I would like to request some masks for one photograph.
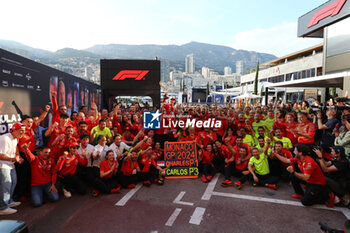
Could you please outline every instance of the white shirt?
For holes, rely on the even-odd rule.
[[[17,144],[17,139],[13,137],[11,133],[6,133],[8,134],[1,135],[0,138],[0,153],[5,155],[11,158],[15,158],[16,154]],[[15,168],[14,163],[9,161],[0,160],[0,168],[12,169]]]
[[[87,167],[91,167],[92,165],[92,154],[94,151],[95,147],[93,145],[89,144],[85,147],[87,148],[83,148],[81,144],[80,145],[80,146],[78,150],[77,149],[77,154],[81,156],[83,154],[85,154],[88,161]]]
[[[93,155],[96,156],[98,151],[100,151],[101,152],[99,158],[93,160],[92,166],[99,167],[101,162],[105,160],[105,157],[106,153],[109,149],[110,148],[106,145],[107,146],[103,147],[99,144],[97,144],[94,148],[94,150]],[[114,156],[115,158],[115,155]]]
[[[119,147],[114,143],[112,143],[109,147],[110,150],[113,150],[116,156],[119,156],[123,154],[124,149],[129,150],[130,148],[131,147],[126,144],[127,143],[121,142]]]

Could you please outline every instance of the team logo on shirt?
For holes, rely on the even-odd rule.
[[[143,119],[143,127],[146,129],[160,129],[161,123],[161,112],[160,114],[158,110],[155,112],[144,112]]]

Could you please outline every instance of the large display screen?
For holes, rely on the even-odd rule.
[[[68,114],[74,111],[78,111],[80,106],[85,105],[89,107],[94,101],[100,109],[102,95],[100,86],[74,76],[9,52],[0,48],[0,134],[7,133],[14,123],[21,121],[18,109],[24,114],[35,116],[39,116],[43,111],[46,104],[51,104],[50,91],[57,91],[57,100],[59,105],[66,105]]]

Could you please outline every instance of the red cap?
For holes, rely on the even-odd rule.
[[[74,147],[80,145],[76,142],[72,142],[69,146],[69,148]]]
[[[171,100],[176,100],[176,98],[175,97],[171,97]]]
[[[19,129],[24,128],[26,127],[22,124],[20,123],[16,123],[12,126],[11,130],[13,131]]]

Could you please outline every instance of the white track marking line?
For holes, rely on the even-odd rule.
[[[257,201],[272,203],[279,204],[295,206],[304,207],[299,201],[294,201],[278,199],[269,198],[253,196],[238,194],[219,192],[214,191],[217,182],[220,175],[221,174],[216,174],[213,179],[208,185],[201,199],[204,200],[210,200],[211,196],[216,195],[214,196],[228,197],[240,199],[250,200]],[[350,210],[347,208],[343,208],[339,207],[329,208],[323,205],[314,205],[309,208],[311,208],[329,210],[342,212],[349,221],[350,219]]]
[[[203,220],[203,216],[205,212],[206,209],[201,207],[196,207],[196,208],[191,217],[189,223],[191,224],[200,225],[201,221]]]
[[[140,184],[137,184],[135,188],[131,190],[121,199],[114,205],[118,206],[124,206],[131,198],[142,186],[142,184],[138,183]]]
[[[176,219],[180,213],[182,209],[180,208],[176,208],[172,214],[169,218],[167,222],[164,224],[167,226],[172,226]]]
[[[218,172],[211,181],[212,182],[209,182],[207,187],[201,199],[204,200],[210,200],[211,197],[217,182],[220,175]]]
[[[212,192],[212,195],[224,197],[229,197],[233,198],[240,199],[248,200],[265,202],[279,204],[295,206],[304,207],[301,202],[295,201],[286,200],[269,198],[254,196],[245,195],[229,193],[217,192],[213,191],[215,192]],[[314,205],[309,208],[321,209],[333,211],[338,211],[343,213],[348,220],[350,217],[350,210],[345,208],[336,207],[332,208],[329,208],[323,205]]]
[[[177,196],[173,202],[173,203],[177,204],[186,205],[193,206],[194,204],[195,203],[181,201],[182,197],[184,196],[186,192],[185,191],[181,191],[178,196]]]

